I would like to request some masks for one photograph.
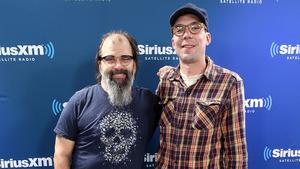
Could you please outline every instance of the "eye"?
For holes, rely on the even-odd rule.
[[[116,132],[114,128],[109,128],[105,133],[105,137],[108,138],[113,137],[114,136]]]
[[[103,60],[108,61],[114,61],[114,56],[107,56],[103,57]]]
[[[190,25],[190,30],[193,32],[199,32],[197,31],[201,30],[202,26],[201,28],[200,24],[194,24]]]
[[[132,130],[128,128],[125,128],[120,130],[120,134],[125,138],[129,138],[133,135]]]
[[[133,57],[129,55],[125,55],[121,56],[121,59],[124,61],[128,61],[132,60]]]
[[[186,28],[182,25],[178,25],[174,27],[174,32],[179,33],[180,33],[184,32],[184,28]]]

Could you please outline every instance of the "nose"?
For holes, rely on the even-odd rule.
[[[185,27],[185,30],[183,35],[183,39],[186,39],[191,38],[191,33],[188,27]]]
[[[119,59],[117,59],[115,64],[114,67],[116,69],[120,69],[124,67]]]
[[[113,143],[120,143],[121,141],[121,139],[117,136],[116,136],[113,141],[115,142]]]

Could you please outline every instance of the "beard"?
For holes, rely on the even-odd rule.
[[[122,69],[123,70],[115,70],[105,71],[101,73],[102,75],[102,81],[106,84],[107,88],[108,97],[110,102],[113,106],[125,106],[131,103],[132,99],[131,91],[134,79],[134,76],[135,72]],[[113,75],[118,74],[120,74],[121,73],[126,75],[126,78],[120,81],[121,80],[117,80],[113,79]]]

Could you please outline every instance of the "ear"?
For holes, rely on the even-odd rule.
[[[208,32],[206,32],[206,42],[207,40],[206,46],[208,46],[211,42],[211,34]]]
[[[173,38],[173,36],[171,40],[172,46],[175,50],[175,43]]]

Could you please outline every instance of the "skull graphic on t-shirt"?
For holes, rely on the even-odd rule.
[[[137,124],[135,120],[129,112],[123,111],[114,110],[111,112],[100,121],[99,126],[101,134],[100,135],[100,141],[104,144],[105,148],[104,157],[108,162],[116,164],[117,163],[124,162],[127,158],[128,153],[129,153],[132,146],[134,146],[137,139]]]

